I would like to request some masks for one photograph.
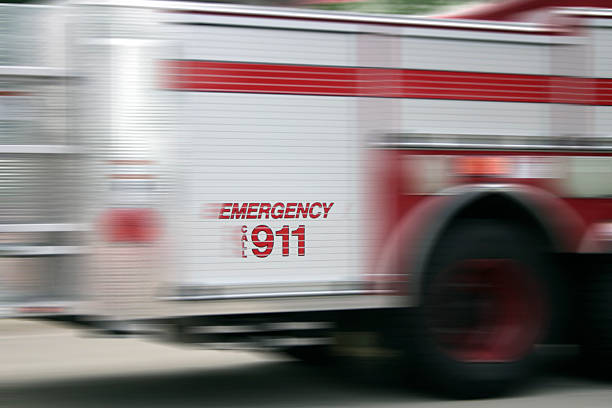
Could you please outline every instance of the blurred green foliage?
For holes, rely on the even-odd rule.
[[[466,5],[470,3],[482,3],[493,0],[359,0],[334,3],[330,0],[330,3],[312,4],[303,3],[299,0],[190,0],[197,2],[208,2],[276,6],[283,6],[308,8],[324,10],[330,10],[349,11],[367,13],[411,14],[413,15],[428,14],[447,9],[455,6]],[[53,0],[0,0],[0,3],[49,3]],[[179,1],[189,1],[187,0],[176,0]]]
[[[428,14],[456,6],[465,5],[472,3],[483,3],[487,0],[476,1],[464,0],[367,0],[338,3],[314,4],[307,7],[328,10],[335,10],[350,11],[368,13],[382,13],[419,15]]]

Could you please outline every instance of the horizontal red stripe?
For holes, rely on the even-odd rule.
[[[596,89],[596,105],[603,105],[612,106],[612,79],[604,78],[600,78],[595,80],[594,86]]]
[[[248,85],[252,84],[269,85],[295,85],[296,87],[305,86],[318,86],[354,88],[358,81],[348,79],[346,80],[335,80],[307,78],[281,78],[241,77],[229,75],[184,75],[178,78],[172,79],[179,83],[210,84],[239,84]]]
[[[268,64],[187,60],[161,61],[164,68],[163,87],[167,89],[213,92],[229,92],[315,95],[368,96],[431,99],[451,99],[491,101],[612,105],[612,79],[578,78],[532,75],[397,69]]]
[[[299,79],[306,77],[310,79],[331,80],[344,80],[357,81],[357,72],[348,74],[340,73],[317,73],[303,72],[271,71],[243,70],[230,69],[226,70],[215,68],[193,68],[181,69],[174,68],[167,72],[170,75],[180,75],[184,76],[189,75],[196,77],[218,76],[220,75],[229,77],[244,78],[276,79],[280,78]]]
[[[448,71],[415,70],[404,69],[400,70],[404,75],[408,75],[413,78],[421,80],[436,79],[452,79],[455,81],[469,82],[482,80],[494,83],[510,83],[544,84],[548,82],[551,77],[545,76],[519,74],[484,73],[474,72]]]
[[[175,86],[171,89],[199,91],[215,92],[213,91],[222,92],[257,93],[301,94],[304,95],[330,95],[355,96],[354,90],[350,88],[326,87],[321,87],[311,86],[298,89],[294,86],[288,85],[289,86],[246,84],[221,84],[207,83],[203,84],[193,83],[182,83]]]

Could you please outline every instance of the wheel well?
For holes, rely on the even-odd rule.
[[[556,255],[549,257],[551,262],[550,279],[551,289],[555,294],[555,303],[554,307],[558,312],[558,317],[545,342],[556,343],[567,340],[569,333],[569,327],[566,322],[572,319],[569,315],[569,299],[567,299],[568,281],[567,275],[570,271],[569,260],[559,241],[555,237],[554,227],[546,217],[535,207],[524,201],[519,197],[515,197],[507,193],[489,192],[473,198],[469,200],[452,214],[449,219],[439,231],[434,248],[439,244],[448,231],[459,223],[469,220],[482,220],[499,221],[521,227],[530,233],[531,237],[535,238],[543,251]],[[432,254],[428,253],[428,261]]]
[[[557,247],[557,243],[552,234],[551,227],[547,223],[536,211],[517,199],[505,193],[488,193],[485,195],[474,199],[457,211],[443,229],[440,236],[443,236],[446,231],[457,223],[468,219],[491,220],[496,220],[508,222],[515,225],[519,225],[532,233],[548,251],[554,251]]]

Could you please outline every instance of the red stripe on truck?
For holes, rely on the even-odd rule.
[[[188,91],[340,96],[357,96],[434,99],[545,103],[569,103],[595,105],[612,105],[612,79],[594,78],[577,78],[556,76],[448,71],[300,65],[249,63],[187,60],[167,60],[162,62],[163,66],[162,87],[166,89]]]

